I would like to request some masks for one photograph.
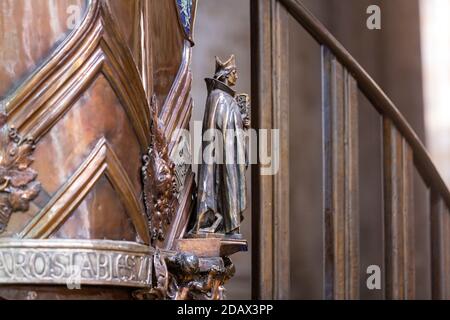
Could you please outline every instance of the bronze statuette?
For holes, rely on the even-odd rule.
[[[199,170],[198,188],[197,219],[195,227],[192,233],[194,237],[222,236],[229,239],[241,239],[240,227],[246,205],[246,171],[248,164],[245,141],[246,133],[250,126],[250,111],[248,94],[238,94],[231,88],[236,84],[238,77],[234,54],[225,63],[216,57],[216,67],[214,77],[206,79],[208,94],[203,124],[203,160]],[[210,134],[214,134],[214,140],[209,140]],[[215,148],[210,148],[213,143]],[[215,150],[209,153],[211,149]]]

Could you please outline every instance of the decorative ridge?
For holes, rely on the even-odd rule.
[[[98,141],[90,154],[79,168],[66,183],[60,188],[55,196],[51,200],[25,227],[19,235],[20,238],[35,239],[43,239],[47,238],[62,225],[62,224],[89,192],[101,176],[105,174],[120,197],[124,206],[129,214],[139,236],[145,244],[149,244],[148,227],[145,218],[142,213],[140,202],[135,195],[130,182],[114,152],[104,137]]]

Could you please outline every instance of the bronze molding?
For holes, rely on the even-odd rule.
[[[49,239],[42,240],[30,239],[0,239],[0,285],[24,284],[57,285],[79,284],[81,286],[89,286],[98,285],[137,288],[133,295],[137,299],[157,299],[188,300],[193,299],[208,300],[223,299],[225,290],[223,286],[233,275],[235,271],[234,265],[227,257],[201,257],[187,253],[155,249],[150,246],[125,241]]]
[[[75,282],[81,285],[94,285],[140,287],[149,287],[151,283],[151,270],[153,249],[147,246],[129,242],[101,240],[13,240],[0,240],[0,284],[33,284],[67,285]]]
[[[192,106],[190,91],[192,80],[192,74],[190,69],[190,65],[192,60],[192,49],[186,41],[185,42],[182,57],[182,62],[181,64],[173,85],[169,93],[159,114],[159,118],[162,123],[166,124],[164,131],[165,136],[168,141],[172,141],[172,135],[175,129],[175,125],[179,119],[185,118],[187,114],[190,114]]]

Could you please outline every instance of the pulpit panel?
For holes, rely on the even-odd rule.
[[[56,49],[73,31],[78,25],[86,11],[87,5],[87,0],[60,0],[56,1],[40,0],[2,0],[0,4],[1,17],[0,22],[0,58],[2,62],[0,66],[0,97],[4,96],[20,85],[23,80],[46,62],[48,58]]]

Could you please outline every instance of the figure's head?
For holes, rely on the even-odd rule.
[[[216,68],[214,78],[225,83],[226,84],[230,86],[234,86],[236,84],[238,77],[237,73],[237,69],[234,55],[231,55],[229,59],[227,61],[223,62],[217,57],[216,58]]]

